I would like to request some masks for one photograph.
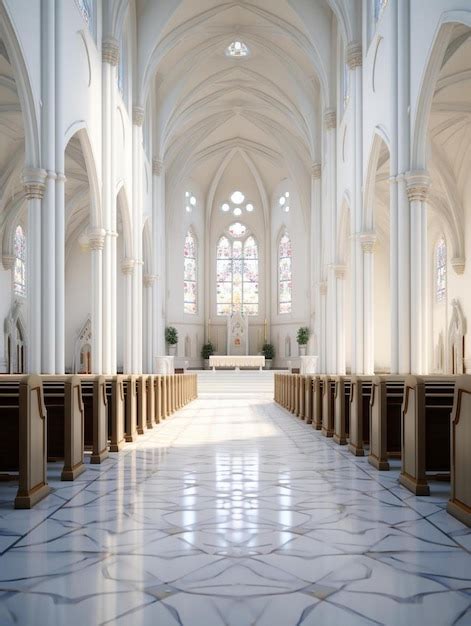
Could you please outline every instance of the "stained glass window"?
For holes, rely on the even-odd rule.
[[[242,312],[248,315],[257,315],[259,310],[259,281],[258,248],[257,242],[253,236],[249,236],[243,241],[241,237],[248,232],[244,225],[238,223],[233,225],[228,229],[231,234],[236,233],[233,237],[223,236],[219,239],[217,246],[217,315],[229,315],[233,312]]]
[[[237,238],[243,237],[246,233],[247,232],[247,228],[242,224],[239,222],[237,222],[230,225],[228,231],[232,237]]]
[[[387,4],[388,0],[374,0],[374,18],[376,22],[378,21],[381,16],[384,9]]]
[[[445,300],[446,294],[447,272],[447,255],[446,242],[442,236],[437,243],[435,253],[435,274],[436,286],[435,293],[437,302],[441,302]]]
[[[290,238],[287,232],[285,232],[280,239],[278,251],[278,284],[279,288],[278,299],[278,304],[279,314],[284,314],[291,313],[292,307],[292,247]]]
[[[184,249],[184,313],[193,315],[197,313],[197,245],[196,240],[191,230],[189,230],[185,238]]]
[[[92,19],[92,9],[90,0],[75,0],[77,6],[85,22],[89,26]]]
[[[14,239],[14,252],[15,260],[13,268],[13,289],[15,294],[25,296],[26,294],[26,239],[22,227],[18,225],[15,232]]]

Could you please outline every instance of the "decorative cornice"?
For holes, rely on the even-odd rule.
[[[154,158],[152,162],[152,171],[153,175],[159,176],[163,173],[164,165],[163,161],[156,158]]]
[[[361,247],[364,253],[373,253],[377,239],[376,233],[372,232],[364,232],[359,235],[359,239]]]
[[[357,42],[351,42],[347,45],[346,52],[346,62],[349,68],[352,70],[362,66],[362,48],[361,43]]]
[[[143,277],[143,283],[144,287],[149,288],[151,288],[156,280],[156,276],[152,274],[144,274]]]
[[[143,107],[139,106],[133,106],[133,124],[140,127],[143,125],[145,112]]]
[[[123,274],[128,275],[132,275],[134,271],[135,262],[134,259],[129,258],[125,258],[122,263],[121,266],[121,270]]]
[[[336,111],[333,109],[327,109],[324,113],[324,123],[325,127],[327,130],[331,130],[336,128],[337,122]]]
[[[466,261],[464,257],[455,257],[451,259],[451,264],[456,274],[461,275],[464,273]]]
[[[5,270],[10,270],[12,269],[15,262],[16,257],[13,255],[3,255],[2,258],[2,263]]]
[[[321,296],[325,296],[327,293],[327,282],[323,282],[319,283],[319,288],[320,294]]]
[[[346,270],[347,269],[345,265],[335,265],[334,267],[335,277],[338,279],[343,279],[345,278]]]
[[[65,183],[67,179],[64,173],[57,173],[56,175],[56,179],[58,182],[62,182]]]
[[[88,240],[89,246],[92,251],[99,251],[103,250],[106,233],[105,229],[99,228],[88,232]]]
[[[25,168],[22,177],[22,181],[25,193],[28,200],[33,199],[43,199],[45,188],[45,181],[48,173],[43,169],[35,168]]]
[[[102,60],[104,63],[108,63],[113,66],[117,66],[119,62],[119,58],[120,54],[119,44],[118,40],[113,37],[108,37],[103,40],[102,45]]]
[[[406,185],[408,198],[410,202],[426,202],[428,194],[431,185],[431,181],[430,177],[426,171],[409,171],[406,175]]]
[[[321,177],[322,171],[322,165],[320,162],[316,162],[311,165],[311,174],[314,179],[318,179]]]

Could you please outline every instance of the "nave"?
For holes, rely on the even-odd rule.
[[[469,624],[471,620],[471,532],[445,512],[447,496],[417,497],[398,484],[399,464],[386,473],[377,472],[364,457],[359,459],[274,403],[267,387],[268,373],[240,375],[245,390],[228,393],[225,378],[233,373],[200,376],[199,398],[98,466],[91,466],[71,484],[60,483],[59,472],[48,481],[54,492],[27,513],[11,509],[11,494],[5,507],[2,499],[11,486],[1,485],[0,624],[109,624],[209,626],[280,626],[325,624]]]

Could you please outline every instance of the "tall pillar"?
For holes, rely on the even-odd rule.
[[[135,260],[135,269],[133,277],[133,372],[138,374],[142,372],[142,280],[143,271],[142,260],[143,256],[142,251],[142,126],[144,118],[144,111],[142,107],[134,106],[133,111],[133,219],[133,225]]]
[[[327,336],[325,362],[326,371],[335,372],[336,368],[337,347],[336,326],[337,304],[336,299],[335,276],[333,268],[336,262],[337,221],[336,180],[336,137],[337,119],[335,110],[327,109],[324,115],[324,124],[326,132],[326,157],[327,167],[326,171],[327,201],[328,211],[324,213],[329,216],[328,249],[327,257],[329,266],[327,281],[331,286],[327,294],[327,313],[324,330]]]
[[[364,372],[364,344],[363,277],[364,270],[363,265],[363,254],[359,236],[363,229],[363,145],[362,102],[362,48],[360,42],[350,42],[346,48],[346,62],[349,68],[350,75],[352,118],[353,118],[352,141],[354,148],[353,170],[352,217],[354,236],[351,241],[352,297],[352,348],[351,352],[352,366],[352,372],[359,373]]]
[[[322,240],[322,217],[321,194],[321,174],[322,170],[321,163],[313,163],[311,167],[311,235],[310,239],[311,259],[311,318],[313,321],[314,334],[316,342],[315,351],[320,357],[320,343],[321,339],[320,332],[320,304],[319,291],[316,287],[320,280]]]
[[[117,235],[115,185],[115,142],[114,123],[116,106],[115,102],[116,92],[116,68],[119,62],[119,43],[114,37],[108,36],[102,41],[102,167],[103,185],[102,190],[103,223],[106,233],[103,252],[103,314],[105,322],[103,329],[103,373],[108,374],[115,373],[116,369],[116,273],[116,239]]]
[[[410,334],[411,372],[415,374],[426,374],[428,365],[427,352],[427,266],[427,220],[426,201],[431,182],[429,175],[424,171],[408,172],[406,176],[407,186],[407,193],[410,204],[410,283],[411,323]]]
[[[346,267],[343,265],[338,265],[334,267],[336,283],[337,317],[337,366],[336,373],[342,375],[346,373],[345,335],[345,279]]]
[[[54,0],[41,0],[41,66],[48,69],[41,73],[41,162],[47,173],[44,196],[42,203],[42,218],[40,224],[42,245],[41,246],[42,297],[41,318],[41,337],[42,341],[41,350],[42,364],[41,369],[43,374],[55,374],[56,310],[56,218],[55,195],[56,188],[55,153],[55,95],[56,91],[55,70],[55,18],[56,4]]]
[[[41,319],[41,300],[42,296],[41,281],[41,202],[43,198],[45,187],[46,171],[41,169],[25,168],[22,179],[27,201],[28,223],[27,252],[27,313],[28,335],[27,358],[27,371],[30,373],[41,374],[41,334],[42,330]]]
[[[132,295],[133,283],[132,278],[134,271],[135,262],[134,259],[125,258],[121,266],[121,270],[124,276],[124,287],[123,291],[124,295],[124,339],[123,344],[124,348],[123,361],[123,372],[126,374],[131,374],[133,370],[132,353],[132,343],[133,339],[132,326],[132,315],[133,311],[132,304]]]
[[[321,337],[320,346],[321,344],[320,357],[320,370],[323,374],[328,372],[327,355],[327,335],[326,331],[327,311],[327,282],[324,281],[319,284],[320,304],[320,315]]]
[[[153,332],[154,328],[153,319],[153,288],[156,276],[152,274],[144,274],[143,278],[144,292],[143,304],[145,307],[144,313],[145,329],[145,352],[144,357],[145,369],[145,373],[152,373],[153,369]]]
[[[165,258],[166,252],[165,229],[165,203],[164,199],[165,189],[165,175],[163,162],[158,159],[153,159],[153,222],[154,272],[156,276],[157,283],[153,291],[154,304],[153,317],[154,326],[153,335],[154,348],[153,357],[158,356],[163,356],[165,352],[164,334],[165,318]]]
[[[92,345],[92,373],[97,374],[103,374],[102,348],[103,342],[103,293],[102,256],[106,231],[103,229],[99,228],[88,232],[88,238],[91,255],[91,296],[92,306],[91,319],[92,337],[91,341]]]
[[[360,240],[363,257],[364,278],[363,283],[363,327],[364,349],[364,356],[363,373],[369,375],[374,374],[374,336],[375,322],[378,323],[374,316],[374,249],[376,241],[376,237],[375,233],[369,232],[360,234]]]

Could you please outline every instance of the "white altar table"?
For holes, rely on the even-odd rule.
[[[224,356],[212,355],[214,356],[210,356],[209,363],[210,366],[214,371],[216,367],[235,367],[237,370],[241,367],[257,367],[261,370],[265,364],[265,357],[263,356],[234,355]]]

